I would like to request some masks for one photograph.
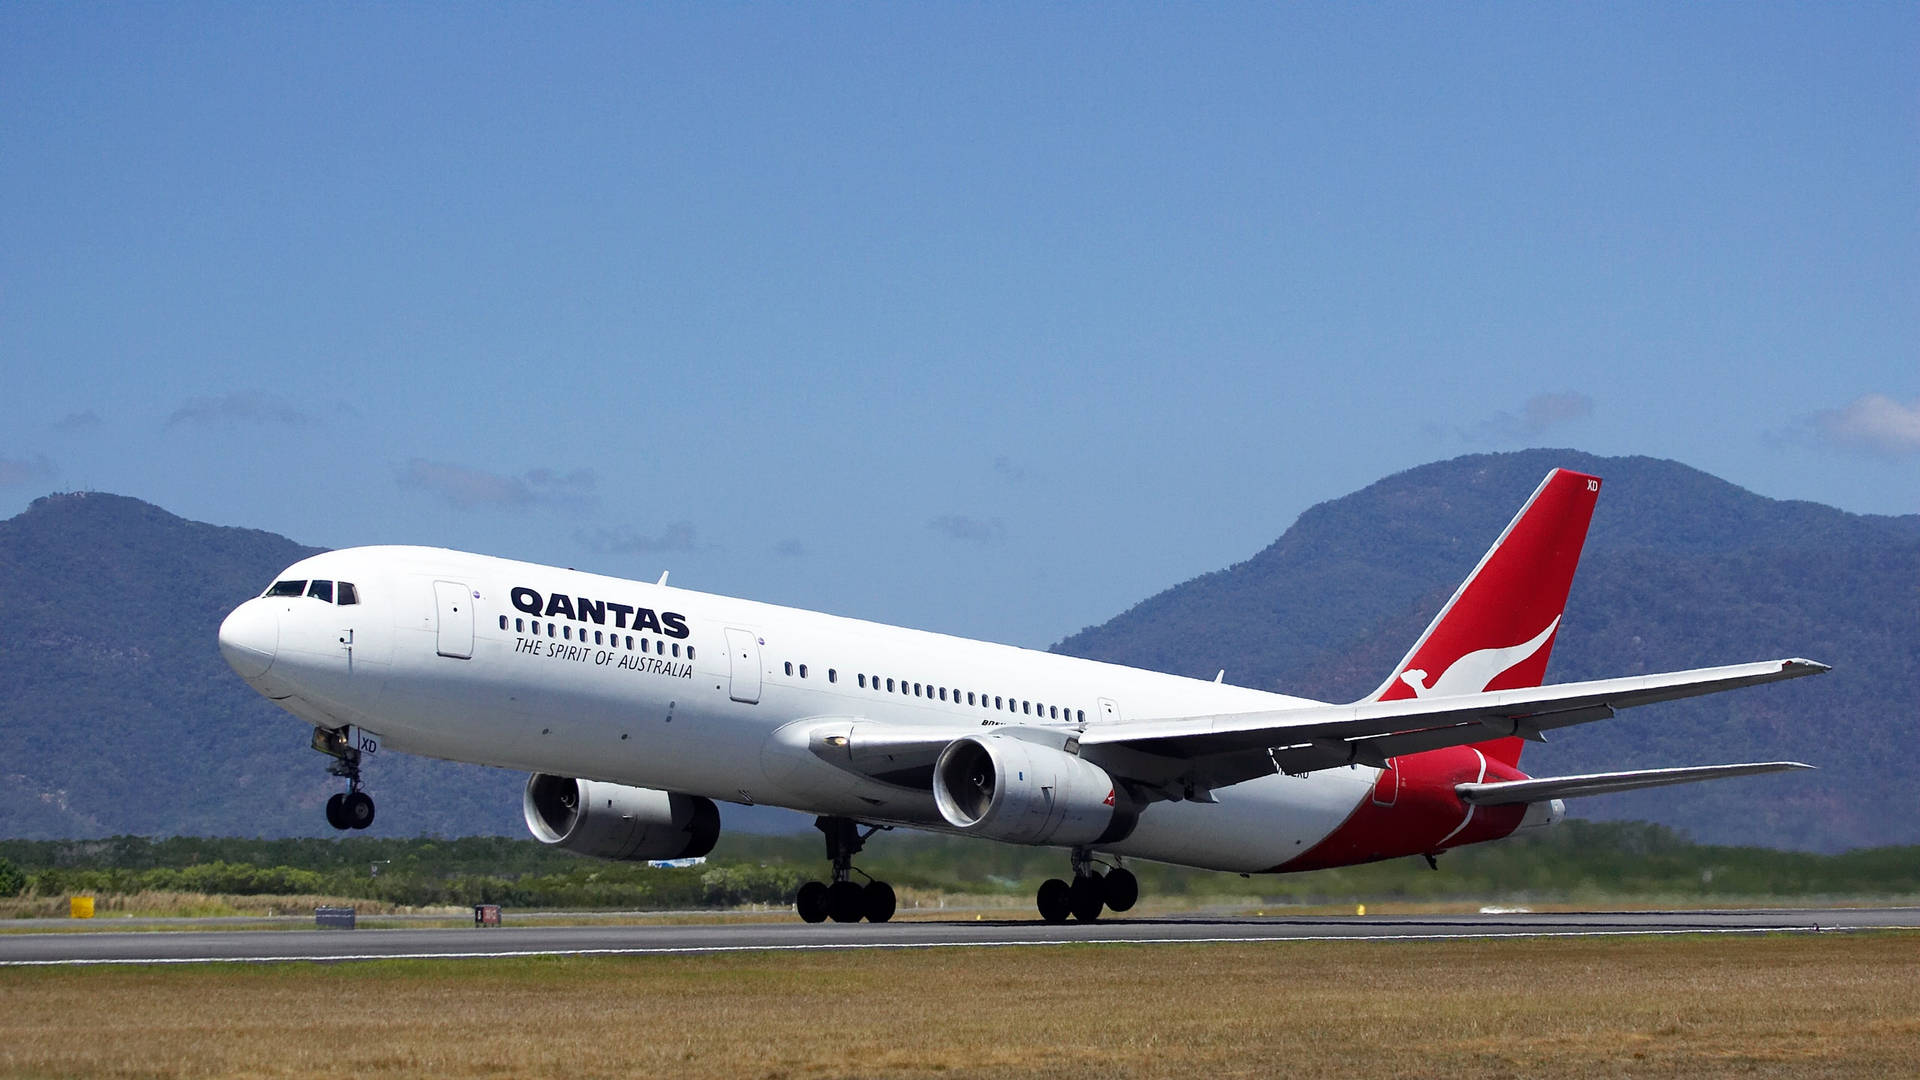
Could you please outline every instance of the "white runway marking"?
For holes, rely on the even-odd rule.
[[[1387,942],[1632,936],[1802,934],[1858,932],[1856,928],[1786,925],[1780,926],[1666,929],[1613,929],[1534,931],[1479,931],[1361,935],[1269,935],[1238,937],[1111,939],[1056,939],[971,941],[815,943],[515,950],[345,954],[335,955],[291,955],[3,960],[0,967],[135,965],[139,966],[214,963],[323,963],[387,960],[494,959],[563,956],[644,956],[758,952],[1038,947],[1076,945],[1132,945],[1318,942]],[[1870,929],[1912,930],[1920,927],[1877,926]]]

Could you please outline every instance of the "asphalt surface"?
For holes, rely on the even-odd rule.
[[[690,925],[515,927],[498,928],[259,931],[92,932],[0,935],[0,966],[326,961],[386,958],[470,958],[563,955],[647,955],[749,951],[994,947],[1098,943],[1268,942],[1311,940],[1400,940],[1720,933],[1817,932],[1920,927],[1920,908],[1864,908],[1574,913],[1517,913],[1432,916],[1105,919],[1091,924],[1048,925],[1035,921],[921,921],[847,925],[786,922]]]

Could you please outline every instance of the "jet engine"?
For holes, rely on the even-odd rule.
[[[946,822],[966,832],[1009,843],[1075,845],[1117,842],[1131,833],[1139,815],[1133,802],[1104,770],[1071,753],[1014,737],[989,735],[964,737],[947,745],[935,763],[933,790],[938,808]]]
[[[623,785],[536,773],[530,776],[523,799],[524,819],[536,839],[578,853],[612,860],[649,860],[704,856],[714,848],[720,829],[719,811],[711,799]]]

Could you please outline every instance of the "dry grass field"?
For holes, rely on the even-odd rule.
[[[0,970],[0,1076],[213,1076],[700,1077],[1308,1077],[1913,1077],[1920,1074],[1920,934],[1881,933],[1819,936],[1632,938],[1403,943],[1098,946],[626,958]]]

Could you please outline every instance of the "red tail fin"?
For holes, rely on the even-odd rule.
[[[1541,685],[1600,486],[1599,478],[1557,468],[1551,472],[1386,681],[1367,701],[1473,693]],[[1491,758],[1517,766],[1522,740],[1505,736],[1477,746]]]

